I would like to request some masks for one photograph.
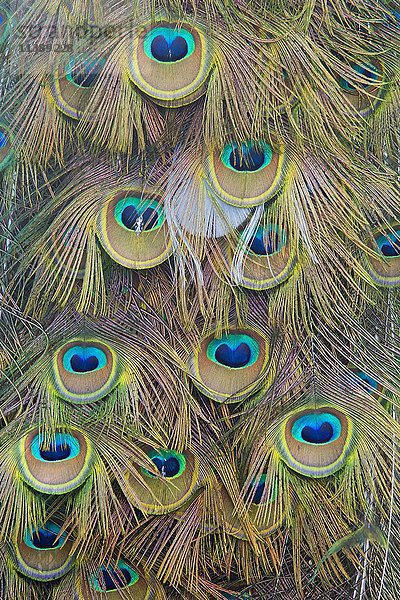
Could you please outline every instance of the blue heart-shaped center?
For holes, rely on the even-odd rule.
[[[184,37],[178,35],[174,37],[167,37],[159,33],[151,42],[151,53],[155,59],[161,62],[176,62],[186,57],[188,53],[188,44]]]
[[[256,504],[260,504],[263,494],[265,486],[265,482],[261,481],[260,481],[255,488],[254,495],[252,498],[252,503]]]
[[[105,569],[103,566],[101,569],[103,578],[102,587],[103,591],[110,591],[127,586],[131,583],[132,578],[130,573],[127,568],[121,567],[118,573],[113,569],[111,568]]]
[[[248,344],[242,342],[236,347],[232,347],[226,343],[219,345],[215,352],[215,358],[217,362],[225,366],[232,368],[240,368],[246,366],[250,362],[251,354],[251,350]]]
[[[153,463],[155,464],[158,470],[163,477],[171,478],[175,476],[179,473],[180,469],[180,464],[178,459],[172,456],[170,457],[165,457],[157,456],[152,459]]]
[[[323,422],[318,428],[318,426],[314,427],[306,425],[301,432],[301,437],[307,442],[315,444],[321,444],[328,443],[332,439],[333,435],[333,428],[331,424],[327,422]]]
[[[262,230],[259,232],[257,232],[250,245],[250,250],[254,253],[258,255],[263,256],[272,255],[280,249],[280,241],[279,236],[277,232],[270,232],[265,239],[264,235],[264,231]]]
[[[122,212],[121,216],[121,220],[123,224],[127,229],[134,230],[138,229],[141,230],[150,230],[156,226],[158,222],[159,216],[156,210],[152,208],[148,207],[141,213],[136,207],[132,205],[128,205]]]
[[[258,150],[252,146],[245,146],[241,151],[236,147],[232,150],[229,159],[230,164],[233,169],[239,172],[257,171],[263,166],[265,159],[264,152]]]
[[[56,540],[58,533],[42,528],[40,528],[32,533],[32,542],[35,547],[39,549],[49,549],[54,547],[58,545]]]
[[[99,365],[99,361],[97,357],[93,355],[86,356],[82,356],[79,354],[73,354],[70,360],[70,364],[73,371],[77,373],[85,373],[93,371],[97,369]]]
[[[63,442],[52,442],[47,449],[40,449],[39,451],[41,456],[43,460],[50,461],[58,461],[67,459],[71,453],[71,448],[67,443]]]
[[[389,257],[396,257],[400,255],[400,238],[396,243],[395,241],[391,242],[389,240],[381,246],[381,251],[384,256]]]

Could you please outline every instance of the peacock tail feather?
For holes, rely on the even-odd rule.
[[[400,130],[400,6],[391,0],[147,0],[135,2],[98,0],[8,0],[0,6],[0,514],[0,599],[5,600],[135,600],[312,599],[391,600],[400,596],[400,352],[400,204],[399,200]]]

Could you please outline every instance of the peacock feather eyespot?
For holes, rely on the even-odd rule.
[[[251,366],[258,360],[260,352],[259,344],[256,339],[245,334],[230,333],[219,339],[212,339],[209,343],[207,349],[207,358],[218,364],[232,369],[245,368]]]
[[[357,87],[350,82],[343,78],[340,78],[339,85],[346,91],[352,93],[357,93],[357,88],[363,88],[365,89],[377,82],[379,79],[379,70],[376,65],[372,63],[366,64],[351,64],[352,68],[356,74],[367,80],[367,82],[362,82],[356,83]]]
[[[48,444],[45,443],[43,435],[39,434],[36,435],[31,444],[32,455],[38,460],[42,460],[46,462],[53,462],[67,460],[67,459],[71,460],[79,455],[81,449],[79,441],[77,438],[70,434],[57,432]]]
[[[170,479],[174,479],[180,477],[186,469],[186,459],[184,455],[173,450],[166,450],[160,449],[158,450],[153,450],[147,454],[159,472],[160,476]],[[149,477],[158,477],[148,470],[143,468],[142,473]]]
[[[65,344],[55,352],[53,362],[52,383],[56,394],[69,402],[80,404],[97,401],[105,396],[114,388],[118,381],[119,363],[117,356],[111,348],[98,340],[76,339]]]
[[[177,29],[174,25],[169,27],[163,26],[155,27],[146,33],[143,44],[146,55],[150,58],[159,62],[166,63],[177,62],[188,58],[194,53],[196,45],[195,40],[191,32],[184,28]]]
[[[117,590],[124,590],[133,586],[139,581],[139,574],[134,570],[123,560],[118,560],[117,569],[110,566],[102,566],[96,574],[96,575],[91,578],[90,587],[97,592],[111,592]]]
[[[233,329],[219,338],[212,334],[203,339],[199,346],[192,355],[189,361],[189,368],[195,385],[202,393],[218,402],[236,402],[254,389],[266,367],[268,356],[268,342],[259,332],[252,329]]]
[[[352,423],[343,413],[331,407],[315,409],[306,409],[293,414],[284,423],[277,445],[283,460],[289,467],[301,474],[312,477],[324,477],[337,471],[343,466],[350,450],[352,439]]]
[[[165,220],[164,213],[158,202],[149,200],[145,201],[137,197],[127,197],[118,201],[114,209],[114,214],[116,222],[122,227],[130,231],[133,231],[139,234],[143,231],[153,231],[161,227]]]
[[[51,84],[51,91],[52,97],[58,109],[67,116],[73,119],[80,119],[88,106],[92,95],[92,91],[101,74],[105,64],[106,59],[102,57],[94,58],[85,54],[72,56],[67,60],[61,59],[55,68]]]
[[[40,527],[27,528],[24,533],[22,539],[15,540],[13,545],[15,565],[18,571],[30,579],[41,581],[51,581],[60,578],[73,568],[74,558],[72,552],[72,543],[67,537],[66,531],[61,533],[61,527],[54,522],[49,521]]]
[[[4,123],[0,123],[0,172],[6,168],[10,162],[13,156],[13,141],[12,136],[8,128]]]
[[[221,154],[221,160],[224,165],[225,166],[237,172],[249,172],[253,173],[259,171],[270,164],[272,159],[273,153],[272,147],[267,142],[260,142],[257,146],[253,141],[249,141],[238,146],[237,143],[227,144]]]
[[[97,81],[106,61],[105,58],[92,59],[87,57],[72,57],[69,61],[65,73],[67,80],[74,84],[76,86],[82,88],[91,88]]]
[[[248,487],[246,491],[245,498],[249,500],[252,504],[257,505],[264,504],[268,504],[276,501],[278,494],[277,486],[273,485],[270,489],[266,489],[267,483],[267,475],[264,473],[258,478],[253,479]]]
[[[354,79],[350,80],[338,76],[338,83],[348,102],[363,116],[367,116],[374,108],[379,100],[385,92],[384,86],[383,67],[379,61],[373,59],[369,62],[360,64],[354,63],[350,66],[354,72]]]
[[[391,228],[387,230],[377,229],[373,232],[373,236],[368,244],[371,249],[374,250],[377,256],[371,255],[365,256],[365,260],[368,271],[374,282],[381,286],[396,286],[400,285],[400,224],[396,222],[391,224]]]
[[[400,257],[400,226],[395,229],[395,232],[389,232],[384,235],[379,236],[376,240],[377,245],[381,254],[386,258],[391,258]]]
[[[31,531],[32,530],[26,529],[24,536],[24,543],[30,548],[40,550],[44,550],[54,549],[62,547],[66,540],[66,534],[64,531],[60,536],[61,527],[52,522],[48,522],[44,527],[40,527]]]
[[[366,391],[371,394],[375,394],[375,393],[380,391],[381,387],[379,383],[372,377],[366,373],[355,366],[350,364],[349,367],[351,371],[357,379],[357,383]]]
[[[288,242],[288,238],[286,232],[276,225],[270,224],[259,226],[251,239],[245,239],[243,234],[239,237],[238,249],[244,252],[243,272],[235,278],[236,283],[246,288],[259,291],[269,289],[278,285],[290,277],[296,263],[296,257]],[[228,260],[231,265],[234,259],[234,251],[231,247],[228,251]]]
[[[94,573],[81,581],[78,590],[78,598],[81,600],[91,600],[100,599],[117,600],[123,597],[130,600],[149,600],[149,598],[158,598],[155,587],[148,582],[145,575],[139,570],[133,568],[122,558],[113,563],[102,564]]]
[[[92,470],[93,458],[92,444],[82,432],[75,430],[68,433],[60,431],[47,438],[41,433],[35,429],[22,438],[18,446],[18,462],[21,475],[26,484],[37,491],[48,494],[57,495],[64,494],[79,487],[89,476]]]
[[[134,40],[129,59],[129,74],[134,84],[144,93],[150,97],[157,103],[164,106],[177,107],[191,103],[205,93],[207,80],[213,63],[213,54],[209,38],[199,28],[183,23],[171,23],[163,21],[156,24],[152,23],[144,27]]]
[[[154,472],[144,467],[139,469],[143,482],[127,473],[127,494],[131,497],[132,503],[142,510],[150,514],[160,514],[172,512],[187,502],[199,484],[199,458],[189,450],[181,452],[168,448],[158,449],[148,447],[144,449],[147,455],[154,465]]]
[[[132,269],[144,269],[153,267],[165,261],[172,253],[172,243],[160,198],[156,195],[148,199],[144,199],[140,190],[136,189],[124,189],[119,191],[107,200],[100,213],[97,221],[96,230],[97,235],[105,251],[117,263]]]
[[[226,144],[221,153],[216,147],[207,158],[205,164],[205,171],[208,183],[219,199],[228,204],[242,208],[257,206],[266,202],[276,194],[282,183],[284,171],[285,155],[284,147],[265,140],[248,140],[240,144],[233,142]]]
[[[258,227],[254,236],[251,240],[248,246],[249,252],[258,256],[272,256],[282,251],[287,243],[287,233],[276,226],[271,225]]]
[[[243,509],[246,520],[250,521],[257,533],[263,537],[267,537],[279,528],[283,522],[284,516],[278,498],[278,492],[276,484],[268,490],[266,473],[256,478],[246,487],[243,499],[245,503]],[[249,540],[248,532],[244,526],[238,513],[238,507],[229,495],[226,488],[222,487],[219,491],[220,498],[219,509],[219,513],[220,523],[226,533],[238,539],[245,540]]]

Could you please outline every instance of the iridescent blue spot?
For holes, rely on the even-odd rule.
[[[195,41],[193,36],[190,32],[183,28],[179,29],[171,27],[156,27],[147,33],[144,39],[144,51],[149,58],[161,63],[175,63],[189,57],[195,51]]]
[[[7,134],[3,131],[0,131],[0,149],[4,148],[6,146],[8,142],[8,138]]]
[[[89,88],[96,82],[105,63],[105,59],[99,59],[95,60],[91,59],[86,59],[72,58],[69,63],[66,75],[67,79],[79,87]]]
[[[371,80],[367,83],[362,83],[357,81],[357,87],[366,88],[376,82],[378,79],[379,72],[377,67],[370,63],[368,64],[359,65],[357,64],[352,64],[351,66],[353,70],[364,78]],[[345,90],[351,92],[356,91],[356,87],[354,85],[343,78],[340,78],[339,85]]]
[[[186,460],[184,455],[171,450],[158,450],[149,452],[149,457],[157,468],[161,476],[167,478],[174,478],[180,476],[186,468]],[[155,477],[150,471],[143,469],[144,474]]]
[[[135,197],[126,197],[117,203],[114,210],[114,217],[118,224],[127,230],[139,233],[142,231],[151,231],[161,227],[164,221],[164,214],[162,209],[159,205],[157,201],[145,200]]]
[[[333,435],[333,429],[330,423],[324,422],[316,427],[306,425],[302,430],[301,434],[304,441],[315,444],[319,444],[328,443],[332,439]]]
[[[102,566],[96,574],[91,580],[91,588],[99,592],[107,592],[115,590],[122,589],[132,586],[138,581],[139,577],[138,573],[128,566],[124,561],[120,560],[118,563],[118,571],[110,566]]]
[[[159,216],[156,210],[151,208],[147,208],[141,213],[133,206],[126,206],[123,211],[121,215],[121,219],[126,228],[132,230],[136,228],[138,220],[142,217],[143,223],[142,230],[149,230],[153,229],[156,225],[158,221]]]
[[[2,25],[4,21],[4,17],[2,13],[0,13],[0,25]]]
[[[255,363],[259,356],[259,346],[257,341],[248,335],[242,334],[227,334],[221,338],[212,340],[207,347],[207,357],[214,362],[228,368],[236,369],[248,367]]]
[[[32,454],[37,460],[48,462],[53,462],[57,461],[70,460],[78,456],[80,449],[79,441],[73,436],[69,434],[60,432],[52,436],[50,440],[46,442],[42,434],[36,435],[32,441],[30,446]]]
[[[334,415],[330,413],[310,413],[304,415],[296,420],[292,427],[292,436],[299,442],[317,445],[327,444],[337,440],[340,436],[342,427],[339,419]]]
[[[400,256],[400,230],[398,231],[385,233],[385,235],[380,236],[376,241],[381,253],[387,258],[391,258]]]
[[[282,249],[286,244],[286,233],[278,229],[280,228],[270,225],[267,227],[260,227],[258,228],[254,237],[249,244],[249,250],[255,254],[261,256],[270,256],[282,250]]]
[[[153,57],[160,62],[175,62],[182,59],[187,55],[188,49],[188,45],[185,39],[181,36],[177,36],[171,40],[166,38],[164,35],[158,35],[153,40],[151,44],[151,49]]]
[[[251,482],[246,495],[251,501],[254,504],[259,505],[262,500],[266,484],[266,480],[267,478],[266,474],[262,474],[260,478],[256,479]],[[274,486],[266,496],[263,502],[267,503],[275,501],[277,494],[276,486]]]
[[[41,448],[40,453],[43,460],[52,462],[55,461],[65,460],[70,456],[71,452],[71,448],[67,444],[63,443],[51,442],[47,450]]]
[[[61,547],[64,543],[66,539],[66,534],[65,532],[59,536],[61,528],[54,523],[49,522],[42,527],[35,529],[31,532],[27,529],[24,535],[24,540],[25,544],[32,549],[43,550],[55,549]]]
[[[105,367],[107,363],[107,356],[101,349],[94,346],[77,346],[79,345],[71,347],[64,355],[63,360],[63,366],[68,371],[77,374],[84,374],[93,372],[101,369]]]
[[[249,172],[255,172],[259,171],[270,164],[273,154],[271,146],[262,140],[256,143],[251,140],[240,145],[234,143],[226,145],[221,155],[221,159],[224,165],[232,170],[242,173]]]
[[[361,371],[356,371],[355,373],[358,378],[362,380],[363,383],[361,385],[371,394],[373,390],[377,390],[378,386],[378,382],[376,381],[371,377],[365,373]]]
[[[246,366],[250,362],[251,354],[251,349],[246,343],[242,342],[240,345],[235,348],[229,346],[228,344],[224,343],[219,346],[218,347],[215,353],[215,359],[221,364],[233,368],[240,368]]]

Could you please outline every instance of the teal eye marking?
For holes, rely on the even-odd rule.
[[[65,433],[56,433],[55,436],[52,436],[49,444],[44,445],[44,438],[42,434],[37,434],[31,443],[31,451],[34,458],[43,462],[49,462],[70,460],[77,457],[80,452],[80,445],[78,440],[72,435]]]
[[[249,244],[249,250],[254,254],[261,256],[271,256],[281,251],[286,246],[287,240],[286,232],[280,230],[276,225],[269,225],[266,227],[259,226],[254,237]]]
[[[57,542],[56,539],[59,534],[61,527],[52,522],[48,522],[45,526],[31,531],[27,529],[24,534],[24,541],[27,546],[33,549],[43,551],[60,548],[66,542],[66,532],[62,533]]]
[[[256,363],[259,357],[260,351],[258,342],[247,334],[227,334],[221,338],[212,340],[207,347],[207,358],[216,363],[229,368],[236,369],[248,367]]]
[[[381,253],[387,258],[400,257],[400,230],[396,230],[395,232],[388,232],[376,239],[377,244]]]
[[[293,424],[291,433],[295,440],[302,443],[322,445],[336,441],[340,437],[342,429],[340,421],[336,416],[329,413],[310,413],[298,418]]]
[[[101,349],[94,346],[83,347],[78,345],[70,348],[63,356],[63,366],[66,371],[76,374],[85,374],[100,370],[106,366],[107,362],[107,356]]]
[[[4,148],[7,145],[8,141],[8,137],[6,133],[4,131],[0,130],[0,149]]]
[[[356,371],[354,372],[357,377],[363,381],[360,385],[366,389],[369,393],[372,393],[371,387],[373,390],[377,390],[378,386],[378,382],[376,381],[371,377],[365,373],[361,371]]]
[[[186,467],[186,459],[184,455],[172,450],[153,450],[148,455],[157,468],[161,476],[170,479],[179,477],[184,471]],[[142,468],[142,472],[146,475],[151,477],[155,477],[155,475],[146,469]]]
[[[253,504],[261,504],[267,478],[266,474],[262,474],[261,477],[252,481],[247,492],[247,495]],[[269,493],[263,503],[271,503],[275,501],[277,497],[277,488],[274,484],[269,492]]]
[[[221,154],[221,160],[225,167],[239,173],[256,172],[260,171],[271,163],[273,152],[272,147],[267,142],[261,141],[256,143],[250,140],[240,145],[233,143],[225,146]]]
[[[160,207],[157,201],[145,200],[135,197],[127,197],[119,201],[114,208],[114,217],[118,224],[125,229],[139,233],[142,231],[153,231],[161,227],[165,220],[163,211]]]
[[[7,129],[3,124],[0,124],[0,150],[3,150],[4,155],[0,161],[0,171],[6,168],[11,160],[13,155],[12,142],[12,138]]]
[[[195,50],[195,41],[193,36],[190,32],[183,28],[179,29],[167,27],[156,27],[145,35],[144,42],[144,52],[151,59],[161,63],[175,63],[185,59],[192,55]]]
[[[88,88],[95,84],[98,77],[106,62],[105,58],[92,59],[88,58],[87,59],[71,58],[66,69],[66,79],[78,87]]]
[[[91,578],[90,585],[92,589],[98,592],[107,592],[120,589],[125,589],[134,585],[139,579],[139,574],[126,564],[123,560],[118,560],[118,572],[110,566],[101,566],[96,575]]]
[[[374,65],[370,63],[361,65],[355,64],[351,65],[353,70],[358,74],[372,81],[369,83],[357,83],[358,87],[366,88],[368,87],[378,80],[379,73],[378,68]],[[340,87],[346,91],[352,92],[356,91],[356,87],[343,78],[340,78],[339,83]]]

